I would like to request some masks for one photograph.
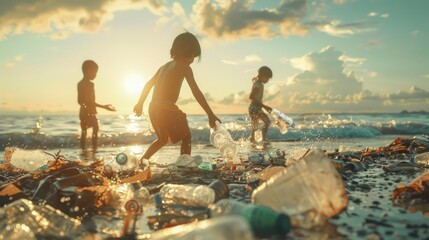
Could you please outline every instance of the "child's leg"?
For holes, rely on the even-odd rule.
[[[151,144],[142,157],[142,159],[148,159],[160,149],[168,143],[168,137],[161,135],[160,135],[157,140],[156,140]]]
[[[190,134],[186,136],[182,141],[181,146],[181,150],[180,154],[182,155],[185,154],[189,154],[190,156],[191,152],[191,144],[192,138]]]
[[[84,127],[82,127],[81,130],[80,145],[81,149],[84,150],[85,148],[86,143],[87,129]]]
[[[249,112],[249,115],[251,119],[252,130],[250,140],[252,143],[256,143],[255,136],[255,132],[258,130],[259,126],[259,119],[258,115],[253,112]]]
[[[99,127],[97,122],[96,122],[93,127],[92,136],[92,146],[93,150],[96,150],[98,146],[98,135]]]
[[[271,122],[269,118],[265,113],[261,111],[259,115],[261,120],[264,122],[264,125],[262,129],[262,140],[265,141],[266,141],[266,134],[270,125]]]

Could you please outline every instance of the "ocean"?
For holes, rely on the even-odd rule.
[[[419,113],[361,113],[357,114],[304,114],[288,115],[294,120],[296,127],[282,135],[273,122],[267,133],[267,139],[271,142],[276,143],[284,148],[310,148],[315,146],[328,149],[343,148],[358,148],[386,146],[397,137],[411,137],[422,134],[429,134],[429,114]],[[2,117],[0,124],[0,159],[2,160],[5,147],[12,146],[28,149],[43,149],[47,151],[58,151],[72,159],[82,158],[82,154],[79,148],[80,129],[78,116],[68,115],[12,115]],[[132,147],[139,155],[156,137],[146,116],[136,117],[131,115],[111,114],[98,116],[100,125],[98,154],[114,154],[124,148]],[[218,115],[224,125],[230,132],[234,140],[244,142],[249,138],[251,128],[248,114],[229,114],[227,115]],[[209,139],[210,131],[206,115],[187,115],[193,138],[193,148],[210,145]],[[171,144],[170,149],[176,146]]]

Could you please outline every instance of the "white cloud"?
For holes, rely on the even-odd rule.
[[[307,10],[307,5],[305,0],[282,1],[277,8],[256,10],[253,7],[254,0],[230,1],[218,0],[213,2],[208,0],[198,0],[193,7],[193,20],[200,32],[212,38],[232,39],[241,38],[270,38],[277,35],[281,35],[285,36],[292,35],[302,35],[307,33],[308,29],[305,25],[301,23],[301,19],[305,17]]]
[[[334,0],[332,1],[336,4],[340,4],[341,5],[347,2],[345,1],[347,0]]]
[[[380,17],[383,18],[388,18],[389,16],[389,14],[385,13],[386,14],[381,14]]]
[[[222,62],[226,64],[233,65],[237,65],[246,63],[257,62],[261,62],[262,60],[263,59],[259,56],[254,54],[252,55],[248,55],[243,58],[245,59],[239,60],[229,60],[223,59]]]
[[[1,1],[0,6],[0,40],[11,34],[21,34],[25,32],[40,33],[51,33],[51,37],[55,39],[60,39],[66,37],[69,32],[97,32],[104,23],[113,19],[115,12],[124,10],[148,8],[155,14],[159,14],[166,11],[163,0],[109,0],[87,1],[61,1],[39,0],[37,1]]]
[[[367,32],[377,30],[373,27],[371,27],[369,23],[365,22],[355,22],[343,24],[338,20],[332,20],[334,21],[326,22],[312,22],[311,24],[315,26],[319,31],[324,32],[330,35],[335,36],[342,37],[350,35],[354,35],[358,33]]]
[[[375,12],[370,12],[368,15],[368,16],[373,17],[377,16],[379,14]]]
[[[24,55],[17,55],[19,56],[15,56],[14,60],[17,62],[19,62],[23,60],[24,59]]]
[[[15,63],[11,62],[7,62],[6,64],[5,62],[5,67],[7,68],[11,68],[15,67]]]
[[[257,55],[249,55],[247,56],[246,56],[244,61],[247,62],[260,62],[263,60]]]

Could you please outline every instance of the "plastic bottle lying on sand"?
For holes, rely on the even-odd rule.
[[[2,221],[0,221],[1,234],[0,239],[31,239],[33,238],[16,238],[20,236],[25,237],[30,237],[34,235],[38,237],[33,239],[62,239],[65,238],[69,239],[82,233],[84,230],[79,220],[70,217],[49,205],[37,205],[27,199],[19,199],[1,208],[0,209],[0,216],[2,216]],[[24,235],[18,235],[19,231],[25,231]]]
[[[109,203],[108,205],[124,213],[130,210],[131,207],[136,212],[141,212],[144,205],[148,203],[150,196],[149,192],[139,181],[134,183],[130,183],[115,185],[111,186],[109,190]]]
[[[229,189],[227,184],[221,180],[220,181],[219,179],[212,182],[208,185],[208,187],[214,190],[215,196],[214,202],[216,202],[220,200],[221,199],[230,197],[229,196]]]
[[[210,129],[210,141],[212,145],[216,148],[220,148],[223,144],[229,141],[232,141],[232,138],[229,132],[222,126],[220,122],[216,121],[216,124],[214,128]]]
[[[253,240],[255,239],[248,223],[242,218],[238,216],[227,216],[200,221],[168,228],[157,231],[152,234],[150,240],[169,240],[173,239],[188,240],[204,239],[205,240],[227,240],[232,239],[249,240]]]
[[[295,126],[293,119],[276,109],[272,109],[271,114],[274,119],[275,123],[279,129],[282,134],[288,133],[287,132],[289,127],[294,128]]]
[[[13,165],[15,167],[22,169],[26,171],[34,171],[48,164],[48,161],[52,161],[55,160],[53,157],[41,150],[31,150],[23,149],[15,147],[6,147],[4,154],[4,163]]]
[[[429,152],[425,152],[425,153],[418,154],[414,156],[414,163],[417,164],[425,166],[429,166]]]
[[[325,223],[327,219],[338,214],[347,207],[348,199],[344,184],[341,177],[328,158],[326,157],[321,149],[314,149],[307,154],[302,160],[297,162],[283,171],[273,176],[252,192],[252,203],[264,205],[268,206],[279,212],[287,214],[292,220],[293,224],[301,227],[308,228],[315,226],[319,226]]]
[[[167,184],[161,188],[160,192],[160,196],[162,200],[162,204],[167,205],[197,206],[203,206],[207,207],[210,204],[214,202],[215,198],[215,194],[214,190],[204,185],[195,186],[187,185]]]
[[[120,172],[125,171],[132,171],[136,170],[139,166],[137,157],[132,152],[128,151],[124,152],[122,152],[114,156],[109,156],[103,157],[104,163],[104,171],[108,174]]]
[[[210,212],[210,217],[215,217],[231,215],[237,215],[243,217],[248,223],[251,227],[255,235],[255,236],[263,238],[269,237],[275,235],[284,235],[288,233],[291,229],[291,225],[290,220],[288,216],[282,213],[277,213],[272,209],[266,206],[261,205],[247,204],[231,199],[223,199],[218,202],[209,206]]]

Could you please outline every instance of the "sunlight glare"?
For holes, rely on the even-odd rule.
[[[141,75],[137,74],[131,74],[127,76],[126,75],[124,83],[124,87],[127,92],[131,94],[136,95],[140,94],[144,85],[145,80],[144,79]]]

